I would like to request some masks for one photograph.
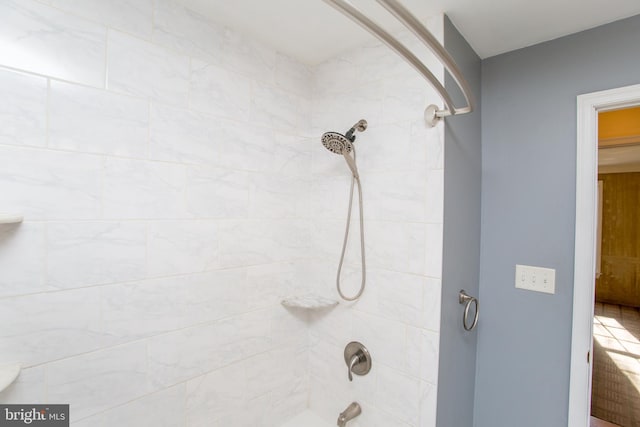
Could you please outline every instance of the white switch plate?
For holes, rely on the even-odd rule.
[[[515,284],[516,288],[552,294],[555,294],[555,269],[544,268],[540,267],[521,265],[516,265]]]

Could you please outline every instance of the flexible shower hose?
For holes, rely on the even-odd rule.
[[[347,301],[354,301],[361,297],[365,288],[366,278],[365,253],[364,232],[363,207],[362,190],[360,179],[353,173],[352,173],[349,201],[345,233],[340,260],[337,272],[337,290],[341,298]],[[342,292],[340,279],[349,235],[350,225],[355,183],[358,187],[359,203],[360,235],[362,277],[360,289],[354,297],[348,297]],[[352,146],[354,166],[355,165],[356,157],[355,146]],[[342,154],[346,157],[348,153]]]

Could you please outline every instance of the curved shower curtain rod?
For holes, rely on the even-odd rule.
[[[345,0],[323,0],[357,23],[401,56],[423,76],[439,94],[444,104],[444,110],[432,104],[425,111],[425,120],[430,127],[434,126],[444,117],[458,115],[472,112],[474,108],[474,102],[473,95],[467,82],[452,57],[424,25],[417,19],[397,0],[378,0],[376,1],[410,30],[423,42],[440,61],[462,91],[467,105],[460,108],[455,107],[453,101],[447,91],[425,64],[420,61],[411,51],[386,31]]]

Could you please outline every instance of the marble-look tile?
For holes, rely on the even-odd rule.
[[[104,218],[183,218],[188,216],[184,200],[186,177],[185,167],[181,165],[146,161],[115,158],[107,158],[105,162],[105,171],[103,197],[103,206]]]
[[[216,64],[223,64],[223,47],[225,35],[225,28],[214,23],[198,13],[187,8],[180,2],[173,0],[155,0],[155,5],[153,41],[158,44],[178,52]]]
[[[186,392],[184,383],[176,386],[151,394],[145,396],[139,399],[113,409],[108,410],[101,415],[104,420],[106,426],[125,426],[148,427],[179,427],[184,426],[184,421],[186,417],[185,406]]]
[[[267,264],[247,267],[247,280],[246,301],[251,309],[272,307],[280,303],[284,296],[295,295],[294,290],[296,287],[296,265],[293,263],[281,263]]]
[[[139,282],[106,286],[101,288],[101,303],[104,331],[119,342],[130,341],[178,329],[188,325],[187,316],[187,288],[184,284],[185,278],[170,278],[152,279]]]
[[[336,414],[340,413],[345,409],[349,402],[353,402],[353,397],[345,387],[338,387],[333,384],[328,384],[312,379],[310,389],[309,408],[315,413],[325,420],[326,425],[333,425],[336,421]]]
[[[291,418],[297,414],[305,410],[307,406],[309,387],[309,377],[302,375],[294,378],[288,382],[275,388],[271,392],[271,403],[269,409],[269,416],[273,421],[275,425],[281,426],[283,422]]]
[[[344,346],[333,343],[312,336],[308,350],[309,363],[308,372],[311,377],[313,382],[322,381],[320,382],[335,381],[339,377],[344,381],[344,356],[343,358]]]
[[[40,294],[0,299],[0,322],[3,326],[0,341],[0,354],[1,362],[8,363],[16,362],[27,367],[97,349],[106,344],[106,338],[101,330],[100,319],[100,297],[98,289],[90,288],[78,290]]]
[[[367,272],[367,291],[355,306],[358,310],[418,327],[423,326],[423,296],[424,288],[429,285],[428,279],[422,276],[369,268]]]
[[[292,260],[307,257],[310,248],[309,235],[309,224],[307,220],[247,220],[227,221],[220,223],[220,249],[221,267],[243,266]]]
[[[444,219],[444,170],[432,170],[427,172],[426,177],[426,200],[427,206],[424,221],[434,223],[442,223]]]
[[[413,67],[385,45],[375,41],[373,41],[349,52],[351,59],[356,68],[357,78],[358,83],[363,84],[376,82],[381,83],[389,79],[401,79],[407,77],[412,77],[416,72]],[[429,84],[425,80],[425,85]]]
[[[424,289],[424,297],[422,317],[422,327],[432,331],[440,331],[441,307],[441,279],[426,278],[426,283]]]
[[[103,90],[92,89],[56,81],[51,81],[49,125],[49,146],[53,148],[77,151],[107,154],[130,157],[144,157],[146,153],[148,134],[149,110],[148,102],[142,99],[110,93]]]
[[[190,91],[191,95],[190,106],[196,110],[212,114],[218,117],[226,118],[238,121],[247,121],[249,117],[249,111],[251,100],[251,84],[248,78],[216,65],[209,64],[196,59],[192,59],[191,84]]]
[[[247,397],[250,399],[263,395],[280,387],[290,385],[299,379],[303,379],[307,374],[307,346],[290,346],[288,347],[280,347],[268,352],[253,357],[242,362],[245,368],[247,379]]]
[[[419,425],[427,427],[436,427],[437,396],[437,386],[423,381],[420,384],[420,418]]]
[[[354,340],[365,343],[370,352],[375,355],[377,361],[395,369],[405,372],[408,372],[406,361],[404,357],[398,357],[399,354],[405,355],[407,347],[407,326],[402,323],[367,314],[354,310],[352,332]]]
[[[423,222],[427,220],[427,212],[438,212],[437,207],[432,206],[429,202],[437,203],[439,200],[438,206],[442,207],[442,192],[437,192],[437,177],[442,177],[441,173],[434,178],[429,171],[417,171],[415,172],[375,172],[367,173],[363,180],[367,187],[367,191],[364,195],[364,204],[367,209],[367,218],[377,220]]]
[[[0,198],[2,206],[9,210],[23,213],[27,220],[58,219],[86,219],[99,217],[101,185],[102,158],[90,155],[18,148],[0,147]]]
[[[208,272],[190,275],[146,280],[140,282],[109,286],[102,288],[102,308],[105,333],[120,340],[131,340],[159,334],[239,314],[247,310],[245,272],[241,269]]]
[[[253,94],[251,101],[251,121],[255,123],[284,131],[296,131],[304,122],[305,117],[304,112],[301,108],[302,104],[302,97],[293,94],[262,83],[254,83]]]
[[[46,146],[47,92],[47,82],[45,78],[0,69],[0,98],[11,101],[0,103],[0,144],[35,146]]]
[[[150,139],[150,158],[157,160],[197,163],[218,164],[219,160],[219,146],[223,137],[225,123],[216,118],[184,109],[173,108],[153,103],[151,110]],[[229,144],[229,148],[234,149],[233,145]],[[239,154],[238,158],[242,161]]]
[[[245,268],[210,271],[191,275],[179,280],[186,291],[186,304],[185,308],[187,321],[192,325],[208,322],[242,314],[253,308],[248,300],[252,297],[248,289],[248,275]]]
[[[85,17],[92,20],[100,22],[110,27],[131,33],[137,36],[145,38],[150,38],[153,24],[153,0],[51,0],[51,5],[58,8],[63,9],[71,13]]]
[[[425,253],[426,257],[424,273],[426,275],[433,278],[441,278],[442,276],[443,239],[443,224],[426,224],[426,238]]]
[[[309,199],[310,209],[312,217],[320,219],[332,219],[338,221],[345,220],[349,204],[349,195],[351,183],[351,175],[347,172],[348,168],[344,159],[337,159],[342,161],[345,170],[339,175],[314,175],[309,192]],[[366,218],[369,219],[376,211],[368,200],[375,197],[380,190],[369,183],[373,176],[368,174],[365,182],[363,182],[363,199],[366,210]],[[354,187],[354,197],[352,218],[358,218],[358,199],[357,187]],[[364,176],[362,181],[365,181]]]
[[[440,237],[439,250],[440,255],[436,252],[435,241],[437,237],[433,236],[434,246],[427,252],[425,242],[427,231],[431,232],[432,228],[429,224],[368,221],[367,224],[365,241],[368,265],[372,267],[386,269],[404,273],[425,274],[427,261],[431,269],[435,269],[437,259],[441,259],[442,245],[442,240]]]
[[[60,402],[71,402],[73,406],[70,416],[72,421],[78,419],[92,415],[142,396],[152,391],[147,380],[146,349],[146,342],[133,343],[85,354],[51,363],[46,366],[47,372],[47,396],[51,401]]]
[[[318,95],[337,94],[352,90],[358,83],[358,69],[356,61],[347,53],[330,59],[320,64],[313,67],[313,87],[314,99]]]
[[[246,218],[249,210],[249,178],[247,172],[203,166],[192,166],[187,168],[186,202],[188,211],[195,217],[202,218]]]
[[[9,0],[0,3],[0,15],[6,18],[0,29],[0,64],[54,77],[104,88],[105,69],[106,28],[32,0]]]
[[[382,105],[382,119],[383,123],[397,123],[424,120],[424,111],[428,105],[432,104],[441,105],[442,101],[437,92],[417,72],[411,75],[401,79],[393,79],[385,80],[383,87],[384,95],[384,101]],[[442,65],[438,67],[442,70]]]
[[[148,236],[148,275],[153,276],[158,276],[199,272],[217,267],[220,263],[218,223],[208,220],[199,220],[197,221],[155,221],[149,223]]]
[[[224,35],[223,56],[225,66],[233,70],[248,76],[253,79],[268,83],[273,83],[276,60],[276,52],[272,49],[267,47],[252,39],[248,38],[239,32],[227,28]]]
[[[314,255],[324,261],[329,261],[337,267],[337,261],[339,258],[344,240],[346,222],[345,219],[339,220],[325,220],[321,218],[317,218],[311,224],[310,238],[312,239],[313,251]],[[351,266],[355,265],[359,267],[361,258],[360,245],[359,224],[359,220],[352,218],[350,225],[349,237],[347,244],[344,261],[344,266]],[[370,264],[370,258],[368,254],[368,246],[371,240],[368,222],[365,217],[365,251],[369,265],[372,267],[380,267],[380,265]]]
[[[193,379],[187,383],[186,402],[188,417],[187,427],[205,427],[211,425],[211,421],[233,416],[241,412],[244,408],[247,397],[247,379],[243,364],[234,364]]]
[[[444,168],[444,127],[440,126],[433,128],[428,128],[424,122],[424,119],[411,124],[410,136],[411,140],[410,150],[413,154],[412,168],[425,168],[429,170]]]
[[[140,222],[75,222],[71,223],[52,223],[47,225],[46,242],[48,256],[47,263],[47,286],[60,289],[79,287],[90,285],[134,280],[144,278],[146,271],[146,225]]]
[[[188,102],[189,82],[189,58],[169,51],[152,43],[136,38],[114,30],[110,30],[108,40],[108,78],[107,85],[110,90],[146,97],[173,105],[186,106]]]
[[[349,170],[344,157],[336,154],[329,151],[322,145],[320,136],[317,137],[308,141],[311,153],[311,173],[318,176],[323,179],[329,176],[335,176],[350,177]],[[326,128],[318,132],[318,135],[322,135],[325,132],[334,130]]]
[[[422,330],[420,340],[420,378],[432,384],[437,384],[438,378],[439,354],[439,348],[440,334],[435,332]]]
[[[308,328],[308,317],[306,313],[295,313],[286,309],[280,305],[271,308],[271,333],[274,347],[279,348],[286,346],[307,346],[309,341]]]
[[[309,173],[312,169],[311,162],[311,145],[319,141],[315,139],[311,140],[306,138],[295,136],[286,135],[281,133],[276,133],[271,145],[273,154],[271,163],[254,164],[256,165],[250,169],[257,170],[262,170],[276,172],[289,176],[303,176],[308,177]]]
[[[379,408],[393,415],[399,419],[412,425],[418,425],[421,407],[419,398],[420,394],[420,380],[406,376],[400,372],[382,365],[377,366],[378,382],[375,400]]]
[[[19,225],[3,225],[0,229],[0,269],[3,273],[0,277],[0,296],[8,296],[35,293],[44,289],[45,253],[44,224],[25,222]]]
[[[410,127],[402,124],[390,124],[386,125],[378,123],[371,124],[365,133],[359,135],[359,143],[357,146],[357,164],[363,172],[382,171],[400,171],[407,172],[411,170],[424,170],[424,165],[414,165],[413,158],[414,154],[411,150],[411,146]]]
[[[229,144],[236,144],[242,149],[243,161],[243,168],[247,170],[262,172],[279,172],[287,167],[287,162],[292,160],[292,156],[296,156],[298,153],[291,153],[297,149],[292,147],[294,143],[291,139],[275,132],[272,129],[259,126],[244,127],[238,128],[229,128],[230,134]],[[230,157],[230,161],[234,160]]]
[[[250,202],[249,213],[250,218],[272,218],[276,219],[289,218],[306,218],[310,216],[309,201],[310,195],[309,193],[310,181],[309,177],[289,177],[274,175],[250,174],[250,189],[249,200]]]
[[[110,427],[105,424],[105,420],[102,413],[96,415],[87,417],[80,420],[73,420],[70,425],[73,427]]]
[[[46,402],[46,387],[45,370],[44,365],[32,368],[22,369],[19,376],[14,383],[0,393],[0,401],[3,404],[24,404],[24,402]]]
[[[276,57],[275,80],[276,84],[281,88],[304,97],[310,98],[312,93],[312,86],[313,76],[312,69],[308,66],[300,62],[295,59],[278,52]]]
[[[344,345],[353,339],[353,310],[342,304],[340,304],[331,311],[330,316],[323,312],[314,312],[310,313],[310,327],[311,345],[320,340],[336,346],[344,348]]]
[[[357,87],[351,87],[342,92],[334,93],[322,93],[313,98],[313,103],[311,107],[311,130],[319,136],[323,133],[329,131],[345,132],[360,119],[368,120],[369,126],[367,132],[356,137],[363,141],[369,141],[383,122],[381,117],[383,90],[379,83]]]
[[[267,315],[268,311],[261,310],[228,318],[211,324],[198,326],[163,335],[154,337],[149,340],[149,362],[150,378],[153,384],[160,386],[169,386],[198,376],[213,370],[250,357],[271,349],[270,322]]]

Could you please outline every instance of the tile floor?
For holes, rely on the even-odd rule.
[[[594,323],[594,343],[591,415],[622,427],[640,427],[640,310],[611,304],[596,303]]]

